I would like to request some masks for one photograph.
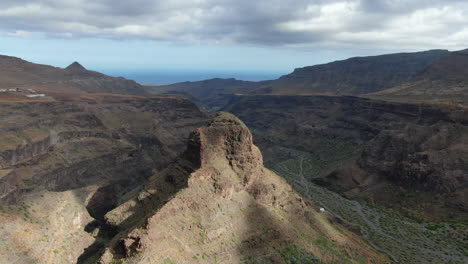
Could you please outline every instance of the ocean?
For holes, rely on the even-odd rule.
[[[127,78],[145,84],[168,84],[189,81],[197,81],[215,78],[235,78],[240,80],[253,81],[270,80],[275,79],[287,73],[283,72],[282,73],[276,72],[237,72],[215,71],[182,71],[160,70],[143,70],[139,71],[131,70],[105,70],[98,70],[111,76]]]

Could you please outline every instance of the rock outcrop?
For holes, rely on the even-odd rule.
[[[257,147],[253,144],[252,135],[243,122],[229,113],[219,113],[208,126],[197,129],[190,136],[186,151],[178,158],[176,162],[163,171],[152,176],[144,186],[131,192],[120,201],[120,205],[105,216],[109,228],[118,232],[95,257],[91,255],[84,261],[95,259],[102,263],[112,263],[118,261],[125,263],[291,263],[306,263],[356,261],[364,261],[370,263],[387,263],[387,259],[376,252],[354,234],[330,222],[327,214],[320,213],[311,201],[305,200],[288,185],[285,180],[263,167],[262,155]]]

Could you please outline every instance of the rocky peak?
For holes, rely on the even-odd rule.
[[[262,173],[263,165],[263,161],[262,156],[259,150],[253,143],[252,134],[244,123],[232,114],[225,112],[219,112],[206,127],[200,128],[193,132],[190,138],[186,154],[188,158],[195,164],[199,164],[201,168],[211,168],[220,173],[216,173],[218,182],[224,181],[220,178],[229,178],[229,182],[233,183],[234,178],[242,181],[236,183],[244,184],[248,183]],[[227,177],[225,172],[231,170],[241,177]]]
[[[120,263],[131,264],[161,263],[165,262],[176,263],[268,263],[289,263],[288,259],[280,254],[292,245],[302,252],[293,256],[297,263],[311,263],[310,258],[317,262],[319,258],[332,259],[330,256],[313,243],[319,235],[331,243],[335,241],[351,241],[336,244],[336,248],[333,252],[333,258],[350,259],[350,251],[371,263],[389,263],[351,233],[327,221],[317,210],[310,201],[306,201],[295,192],[284,179],[263,167],[261,153],[253,143],[252,135],[244,123],[232,114],[223,112],[217,114],[207,126],[195,130],[191,135],[186,152],[173,164],[152,176],[143,188],[129,193],[133,197],[105,215],[106,222],[119,231],[96,257],[101,264]],[[311,238],[302,237],[292,230],[300,230],[305,234],[311,234]],[[204,261],[196,261],[200,256]]]
[[[86,71],[86,68],[84,67],[79,63],[75,61],[76,62],[74,62],[64,69],[67,69],[65,70],[76,71]]]

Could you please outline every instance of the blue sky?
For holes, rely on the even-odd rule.
[[[0,54],[19,57],[23,59],[37,63],[53,65],[59,67],[65,67],[73,61],[78,61],[87,68],[113,75],[121,75],[127,77],[133,77],[142,81],[151,82],[148,75],[154,74],[156,79],[177,81],[185,75],[188,80],[198,79],[202,77],[236,77],[242,79],[257,80],[272,78],[291,72],[294,68],[327,62],[359,55],[379,54],[379,51],[363,50],[338,50],[291,48],[257,45],[234,45],[175,43],[153,40],[142,40],[90,38],[57,38],[35,37],[20,38],[16,37],[1,37]]]
[[[0,54],[15,56],[34,62],[63,67],[74,61],[78,61],[88,68],[112,74],[154,82],[180,81],[208,77],[235,77],[254,80],[279,76],[291,72],[294,68],[333,61],[350,57],[425,50],[436,48],[454,50],[467,48],[468,38],[468,2],[460,0],[437,1],[433,0],[246,0],[140,0],[126,1],[104,0],[1,0],[0,5]]]

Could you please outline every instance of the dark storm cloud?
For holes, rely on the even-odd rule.
[[[428,48],[435,47],[460,48],[468,42],[468,4],[459,0],[415,0],[411,1],[395,0],[307,0],[181,0],[172,0],[168,1],[150,0],[117,1],[113,0],[3,0],[0,4],[0,30],[5,34],[25,37],[32,34],[60,37],[81,37],[136,38],[195,43],[244,43],[256,45],[291,46],[295,47],[372,45]]]

